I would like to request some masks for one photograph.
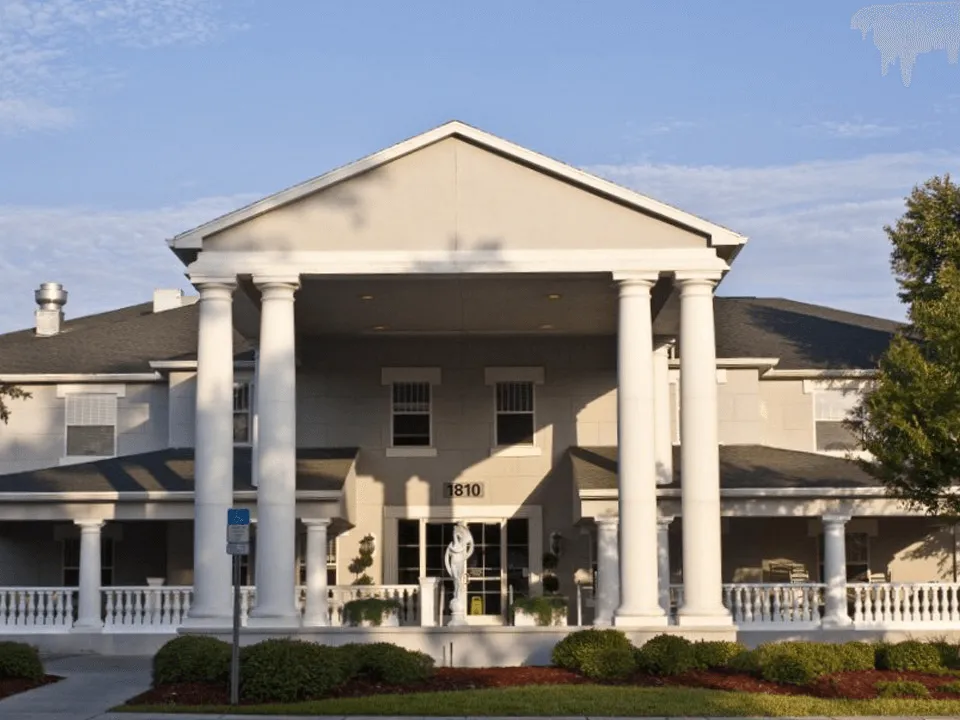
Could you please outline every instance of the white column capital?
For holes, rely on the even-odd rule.
[[[834,528],[836,527],[843,528],[851,519],[851,515],[839,513],[831,513],[829,514],[825,514],[820,518],[825,530],[828,527]]]
[[[207,297],[214,297],[224,294],[231,296],[237,285],[236,276],[227,276],[191,275],[190,280],[200,292],[201,301]]]
[[[619,520],[617,516],[611,515],[602,515],[595,518],[595,522],[598,527],[602,527],[606,529],[617,528],[619,524]]]
[[[653,351],[656,356],[660,356],[665,359],[669,360],[669,355],[671,350],[675,345],[675,340],[672,338],[668,339],[656,338],[655,336],[653,346]]]
[[[632,294],[649,294],[651,288],[655,285],[659,278],[659,273],[641,272],[630,272],[626,273],[614,273],[613,278],[618,284],[621,296]]]
[[[308,528],[308,530],[314,528],[328,528],[332,521],[328,518],[312,518],[310,519],[301,519],[302,524]]]
[[[79,527],[82,533],[99,533],[105,524],[105,521],[100,519],[81,519],[79,520],[74,520],[74,524]]]
[[[669,515],[658,515],[657,521],[658,529],[662,531],[665,531],[675,519],[675,516]]]
[[[722,273],[717,270],[708,270],[704,271],[676,271],[674,274],[674,279],[681,287],[681,292],[688,291],[694,288],[708,288],[712,291],[713,288],[722,277]]]
[[[298,275],[293,274],[289,275],[257,275],[253,276],[253,280],[256,286],[262,290],[281,288],[291,293],[300,288],[300,280]]]

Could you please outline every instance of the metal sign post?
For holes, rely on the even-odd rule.
[[[241,556],[249,555],[250,531],[250,511],[246,509],[229,509],[227,516],[227,540],[226,551],[232,558],[233,602],[231,668],[230,687],[230,705],[237,705],[239,701],[239,638],[240,620]]]

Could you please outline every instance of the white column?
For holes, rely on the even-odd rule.
[[[299,625],[300,619],[295,600],[296,500],[296,392],[294,294],[299,285],[296,278],[253,278],[261,291],[261,323],[259,353],[258,470],[257,512],[258,518],[258,550],[262,555],[258,567],[256,606],[250,614],[249,624],[264,627],[293,627]]]
[[[250,425],[251,453],[251,483],[254,488],[258,487],[259,483],[259,474],[258,457],[259,453],[258,430],[258,418],[259,402],[258,397],[260,384],[259,375],[259,349],[254,349],[254,370],[252,395],[250,399],[251,404]]]
[[[680,345],[681,480],[684,602],[678,614],[678,624],[691,626],[730,625],[733,619],[722,603],[721,532],[715,334],[713,304],[714,277],[676,273],[676,279],[680,286]]]
[[[673,479],[673,446],[671,430],[671,413],[669,367],[669,358],[670,344],[660,343],[653,351],[654,403],[655,461],[657,485],[669,485]]]
[[[327,529],[330,523],[330,519],[303,519],[306,529],[306,596],[303,625],[312,627],[327,626],[329,622],[327,597],[328,593],[327,578]]]
[[[78,520],[74,522],[80,529],[79,587],[78,598],[78,615],[73,627],[78,630],[94,631],[103,628],[101,597],[101,530],[104,524],[103,520]]]
[[[657,575],[656,477],[655,458],[653,348],[651,305],[651,289],[656,280],[655,276],[620,279],[618,347],[618,478],[620,533],[620,605],[615,613],[614,624],[618,626],[666,625],[666,618],[659,603],[657,584],[652,581]]]
[[[419,619],[421,627],[434,627],[438,625],[438,577],[423,577],[419,578],[419,599],[420,617]]]
[[[658,535],[658,573],[660,605],[669,616],[671,606],[670,601],[670,586],[671,574],[669,540],[669,528],[674,518],[670,516],[659,516],[657,521]]]
[[[609,626],[613,624],[614,614],[620,603],[618,532],[618,518],[612,514],[596,518],[597,534],[597,575],[595,593],[595,608],[594,625]]]
[[[232,615],[231,586],[231,557],[225,552],[227,513],[233,502],[233,341],[232,296],[235,286],[234,278],[207,279],[193,279],[200,292],[196,394],[194,563],[193,599],[186,625],[230,625]]]
[[[847,606],[847,591],[845,527],[850,518],[846,515],[826,515],[821,518],[824,538],[824,581],[826,585],[825,610],[823,621],[824,627],[843,627],[851,624]]]

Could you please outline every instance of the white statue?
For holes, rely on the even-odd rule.
[[[445,567],[448,573],[453,579],[454,587],[453,597],[450,604],[451,618],[448,625],[466,625],[466,599],[468,578],[467,567],[467,562],[474,550],[474,540],[467,526],[461,522],[454,524],[453,537],[446,550],[444,561]]]

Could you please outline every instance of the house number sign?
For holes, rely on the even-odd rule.
[[[481,498],[484,494],[484,487],[482,483],[476,482],[471,483],[443,483],[443,498]]]

